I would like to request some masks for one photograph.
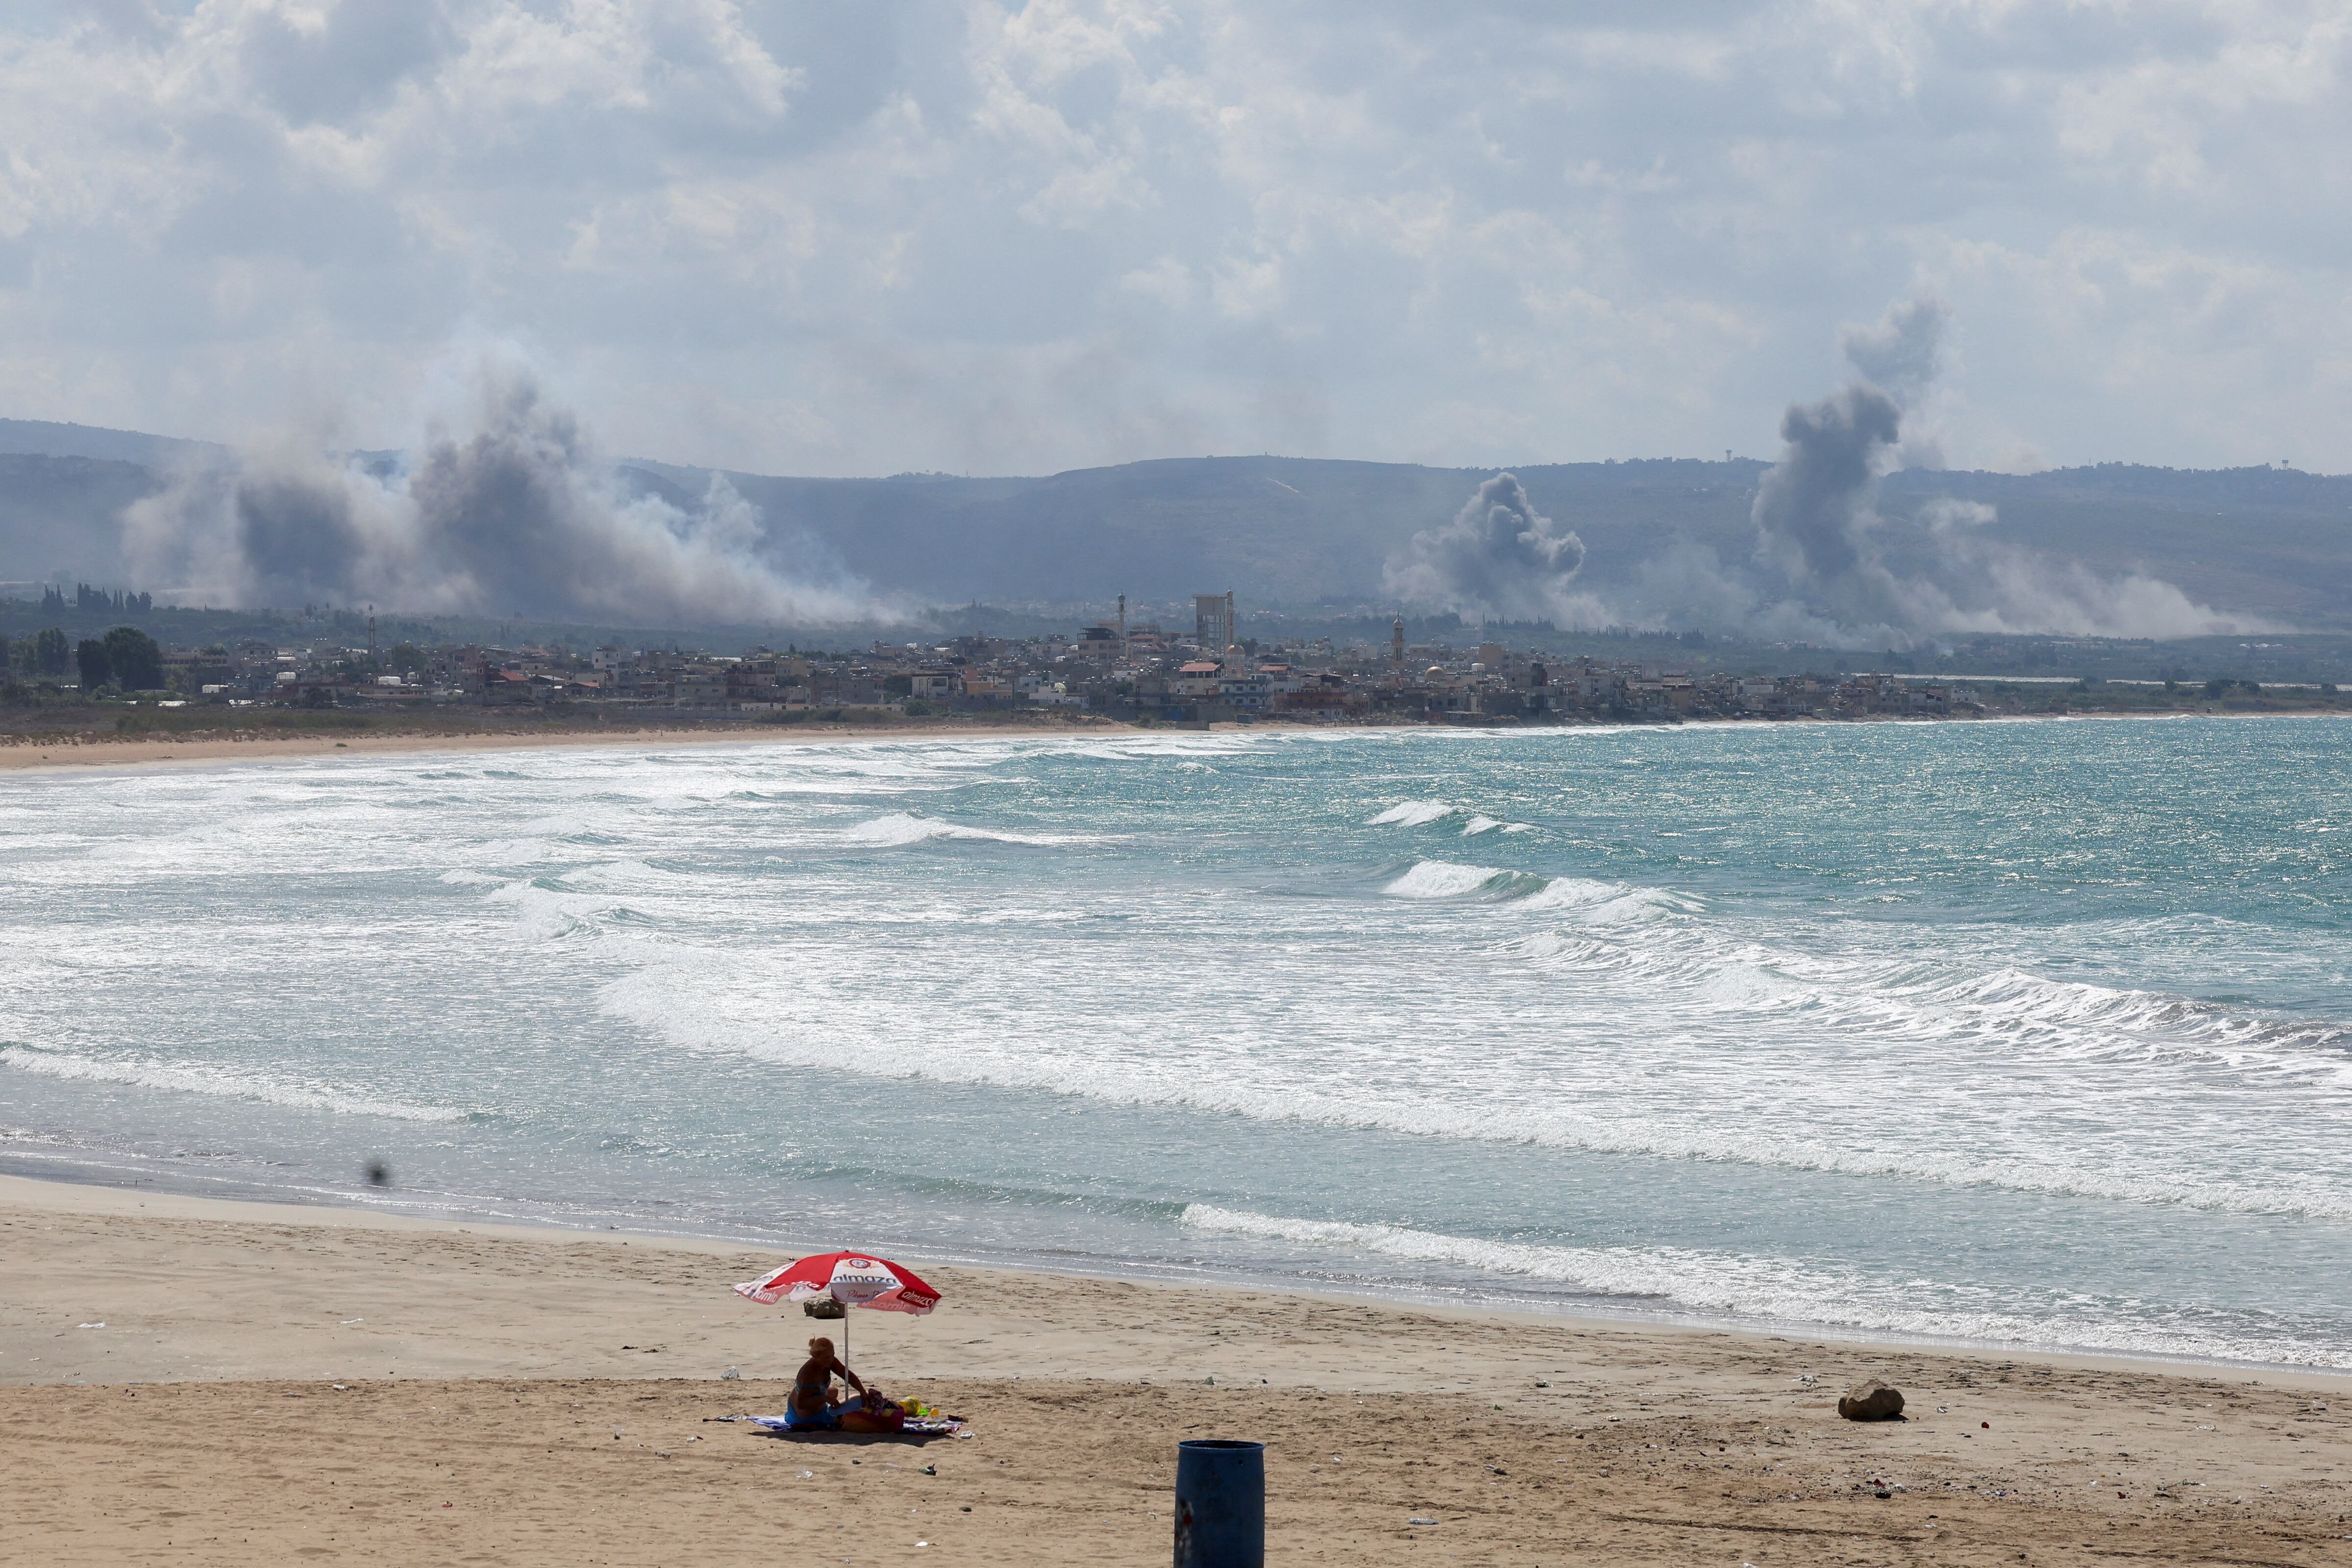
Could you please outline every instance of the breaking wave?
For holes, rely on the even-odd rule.
[[[1534,831],[1531,824],[1508,821],[1482,813],[1470,812],[1440,799],[1405,801],[1385,810],[1370,819],[1367,826],[1422,826],[1458,816],[1465,818],[1461,832],[1463,837],[1475,837],[1490,832],[1515,834]]]
[[[1472,897],[1500,898],[1528,897],[1546,888],[1547,880],[1541,877],[1494,868],[1433,860],[1418,862],[1381,889],[1389,897],[1420,900],[1448,900]]]
[[[1033,846],[1055,846],[1105,841],[1100,836],[1081,835],[1024,834],[979,828],[906,813],[897,813],[871,819],[843,831],[841,842],[876,847],[903,847],[935,840],[984,841]]]
[[[1414,826],[1426,825],[1454,814],[1455,807],[1443,800],[1410,800],[1390,807],[1370,819],[1369,826]]]

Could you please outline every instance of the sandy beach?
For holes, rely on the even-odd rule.
[[[1267,1441],[1270,1552],[1275,1561],[1654,1563],[2352,1563],[2352,1387],[2326,1375],[1858,1344],[953,1267],[926,1270],[947,1299],[928,1319],[859,1312],[852,1361],[884,1384],[968,1416],[971,1437],[931,1442],[771,1438],[732,1417],[779,1410],[811,1322],[741,1301],[726,1288],[779,1259],[721,1243],[490,1226],[2,1179],[0,1195],[0,1444],[13,1480],[0,1496],[0,1562],[764,1563],[781,1553],[860,1563],[935,1552],[974,1563],[1166,1561],[1174,1443],[1190,1435]],[[1835,1394],[1868,1375],[1906,1390],[1908,1420],[1862,1426],[1835,1415]]]

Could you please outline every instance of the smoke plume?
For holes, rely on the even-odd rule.
[[[478,412],[467,432],[433,431],[409,457],[332,456],[293,443],[247,451],[235,465],[189,471],[124,514],[131,563],[149,580],[184,584],[182,601],[256,606],[367,601],[417,613],[477,614],[650,625],[728,624],[824,626],[896,617],[860,584],[839,574],[781,570],[756,510],[719,476],[690,507],[628,489],[572,416],[550,405],[529,373],[506,366],[482,374]]]
[[[1569,585],[1583,564],[1586,549],[1579,536],[1535,511],[1519,480],[1507,472],[1485,481],[1447,526],[1420,531],[1383,565],[1386,592],[1422,609],[1455,612],[1467,621],[1541,621],[1562,626],[1599,624],[1598,606],[1586,595],[1570,594]]]
[[[1877,323],[1867,325],[1846,323],[1837,334],[1841,351],[1858,374],[1907,409],[1916,407],[1940,376],[1944,367],[1944,338],[1948,327],[1948,310],[1939,300],[1922,298],[1891,303]]]
[[[1757,534],[1753,557],[1744,571],[1687,549],[1656,563],[1643,585],[1654,600],[1737,614],[1735,624],[1754,634],[1867,647],[1906,647],[1954,635],[1991,633],[2176,637],[2268,629],[2263,624],[2200,606],[2174,585],[2136,573],[2112,578],[1988,533],[1998,515],[1985,504],[1937,497],[1894,524],[1880,511],[1880,480],[1896,467],[1940,467],[1931,433],[1918,430],[1943,367],[1947,311],[1934,300],[1896,302],[1874,326],[1847,326],[1839,337],[1845,355],[1864,378],[1816,402],[1791,405],[1782,418],[1782,454],[1760,481],[1749,515]]]

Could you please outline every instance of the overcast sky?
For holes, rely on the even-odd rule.
[[[362,446],[404,443],[486,352],[524,355],[614,451],[779,473],[1041,472],[1136,458],[1245,451],[1477,465],[1774,450],[1783,405],[1839,384],[1838,327],[1923,295],[1949,308],[1949,364],[1932,411],[1956,467],[2105,461],[2352,468],[2350,4],[1537,3],[1533,0],[736,4],[727,0],[14,0],[0,18],[0,413],[236,440],[292,426]]]

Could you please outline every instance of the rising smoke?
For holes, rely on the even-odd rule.
[[[1454,613],[1472,624],[1492,620],[1544,622],[1564,627],[1602,624],[1591,597],[1570,593],[1570,584],[1583,564],[1586,551],[1580,536],[1536,512],[1517,478],[1505,472],[1485,481],[1448,525],[1419,532],[1384,564],[1385,592],[1420,609]]]
[[[1896,302],[1875,325],[1845,327],[1840,343],[1860,379],[1817,402],[1791,405],[1782,418],[1780,457],[1759,484],[1750,514],[1756,540],[1752,560],[1734,566],[1695,546],[1670,551],[1643,572],[1641,594],[1648,618],[1734,626],[1753,635],[1801,638],[1850,647],[1910,647],[1957,635],[1990,633],[2177,637],[2265,629],[2261,624],[2198,605],[2174,585],[2137,573],[2111,578],[1988,533],[1998,515],[1984,504],[1937,499],[1893,524],[1879,510],[1881,480],[1895,468],[1942,466],[1928,408],[1944,366],[1948,312],[1935,300]]]
[[[757,511],[718,475],[690,507],[629,489],[571,414],[551,405],[527,371],[497,365],[482,372],[477,414],[467,432],[434,431],[408,457],[331,456],[293,442],[247,451],[235,465],[191,470],[125,513],[127,549],[146,580],[184,584],[181,600],[253,606],[371,602],[417,613],[477,614],[650,625],[738,624],[823,626],[899,616],[840,574],[787,573],[761,552],[766,540]]]

